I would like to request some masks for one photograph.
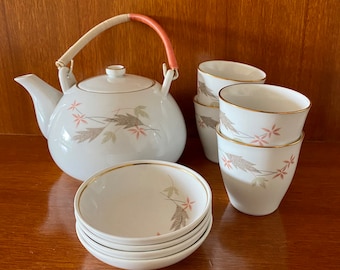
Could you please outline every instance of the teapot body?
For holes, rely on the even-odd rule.
[[[177,104],[171,94],[163,95],[159,92],[160,87],[159,83],[155,82],[155,87],[128,93],[100,93],[83,91],[75,86],[65,93],[57,105],[50,119],[49,131],[47,135],[49,149],[53,159],[62,170],[76,179],[85,180],[95,173],[117,163],[130,160],[151,159],[175,162],[179,159],[184,149],[186,140],[186,129],[183,116]]]
[[[147,16],[131,13],[116,16],[106,20],[91,29],[87,32],[56,61],[62,93],[49,85],[33,74],[24,75],[14,79],[25,87],[32,97],[39,126],[43,134],[48,139],[48,146],[52,157],[58,166],[65,172],[76,179],[85,180],[97,172],[120,162],[144,159],[150,159],[176,162],[184,150],[186,139],[186,129],[183,116],[177,104],[169,92],[171,82],[179,77],[177,62],[169,39],[164,30],[157,22]],[[86,79],[78,83],[73,73],[73,59],[86,44],[99,34],[111,27],[129,21],[136,21],[144,23],[154,29],[162,40],[165,48],[170,69],[163,63],[163,71],[164,79],[162,85],[153,80],[135,75],[125,74],[125,67],[121,65],[112,65],[106,68],[106,74]]]

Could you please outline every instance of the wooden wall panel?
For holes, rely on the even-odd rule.
[[[1,85],[0,90],[1,96],[7,96],[7,101],[1,98],[0,105],[1,114],[3,119],[4,125],[0,127],[0,133],[29,134],[41,134],[36,123],[31,100],[27,93],[23,92],[23,88],[17,86],[13,79],[16,76],[28,73],[33,73],[37,75],[54,86],[58,87],[56,68],[54,62],[60,49],[68,45],[80,35],[78,23],[77,13],[73,13],[72,10],[77,10],[76,2],[73,3],[65,0],[57,1],[7,1],[2,1],[2,13],[5,23],[0,26],[7,33],[1,41],[2,42],[8,41],[8,50],[1,52],[1,63],[6,66],[3,70],[4,78],[0,83]],[[69,25],[73,25],[70,32]]]
[[[57,70],[54,63],[82,34],[105,19],[119,14],[132,12],[145,14],[157,20],[164,28],[172,41],[180,68],[180,78],[173,82],[171,92],[180,105],[186,119],[189,136],[197,136],[196,131],[192,99],[196,91],[196,68],[201,61],[212,59],[222,59],[240,61],[260,67],[267,72],[267,82],[293,88],[307,95],[312,101],[313,105],[305,127],[307,140],[340,140],[339,101],[340,97],[339,68],[340,4],[339,0],[260,0],[218,1],[146,0],[142,1],[134,0],[91,0],[87,1],[73,0],[32,0],[28,1],[14,0],[5,0],[0,2],[0,54],[0,96],[0,133],[29,134],[40,134],[36,123],[31,100],[27,93],[13,81],[13,77],[27,73],[35,73],[55,87],[59,87],[57,77]],[[147,26],[134,22],[130,22],[110,29],[96,38],[76,56],[74,70],[78,80],[103,73],[105,66],[115,63],[125,64],[128,72],[145,76],[162,81],[161,65],[166,59],[163,46],[158,36]]]
[[[307,13],[305,19],[305,34],[303,47],[301,49],[302,53],[301,64],[298,81],[296,88],[310,96],[312,100],[313,106],[306,124],[309,128],[307,132],[311,133],[313,138],[324,140],[330,139],[335,140],[340,140],[340,69],[340,1],[332,1],[314,0],[309,2]]]

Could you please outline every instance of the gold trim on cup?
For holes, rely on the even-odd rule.
[[[204,107],[212,108],[215,109],[219,109],[219,106],[215,106],[203,104],[198,101],[198,97],[196,94],[193,99],[193,102]]]
[[[241,141],[235,140],[231,138],[228,137],[221,132],[220,128],[220,124],[217,124],[215,128],[216,130],[217,135],[221,137],[221,138],[239,145],[250,147],[267,149],[274,148],[282,148],[292,146],[296,144],[298,144],[304,140],[305,135],[304,131],[302,131],[300,137],[296,140],[292,142],[285,144],[281,145],[265,146],[248,144]]]
[[[295,114],[303,112],[310,109],[312,104],[309,98],[297,91],[292,89],[276,85],[264,84],[238,83],[240,84],[235,84],[223,87],[218,93],[219,99],[235,107],[246,110],[250,111],[263,113],[283,115],[284,114]],[[301,96],[306,99],[309,104],[307,107],[297,110],[279,112],[273,111],[267,111],[254,109],[235,104],[222,97],[221,92],[225,89],[231,87],[239,87],[241,86],[247,86],[247,87],[251,86],[262,87],[266,88],[269,87],[273,87],[283,89],[286,91],[293,92]]]
[[[251,65],[244,63],[234,61],[220,60],[208,60],[210,61],[205,61],[199,64],[198,69],[201,72],[208,75],[216,78],[238,82],[247,82],[252,83],[261,82],[266,80],[266,73],[262,70],[261,69]],[[254,80],[235,79],[221,76],[215,75],[203,70],[202,71],[201,65],[202,65],[210,62],[220,62],[237,64],[241,65],[246,66],[253,69],[258,71],[264,75],[264,77],[260,79]]]

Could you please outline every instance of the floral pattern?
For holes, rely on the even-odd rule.
[[[220,115],[220,119],[223,126],[232,133],[235,137],[241,141],[244,139],[251,140],[250,142],[251,144],[255,144],[261,146],[268,145],[271,138],[275,136],[280,136],[279,132],[281,128],[277,127],[275,123],[269,128],[266,127],[262,128],[263,132],[264,133],[258,134],[247,134],[239,130],[238,130],[234,127],[234,123],[224,114],[226,113],[221,112]]]
[[[169,229],[174,231],[179,229],[182,227],[186,226],[186,223],[189,218],[188,210],[191,211],[195,202],[196,201],[191,201],[191,200],[187,195],[185,200],[183,200],[183,195],[181,198],[178,188],[174,185],[173,181],[169,175],[170,181],[171,179],[171,184],[162,191],[161,193],[166,199],[171,201],[174,205],[175,207],[173,216],[171,218],[172,223]]]
[[[224,167],[228,170],[233,170],[238,169],[251,174],[255,177],[253,179],[251,182],[252,186],[256,187],[256,186],[260,187],[265,188],[269,181],[275,179],[279,179],[283,180],[288,173],[289,168],[290,169],[291,165],[295,163],[295,156],[291,154],[290,158],[283,161],[283,165],[282,167],[272,171],[262,170],[258,169],[255,164],[245,159],[241,156],[236,155],[224,152],[222,155],[222,163]]]
[[[153,129],[144,124],[143,119],[148,119],[149,116],[146,110],[146,106],[140,105],[134,108],[120,108],[113,111],[111,116],[96,116],[88,115],[80,109],[82,103],[75,100],[68,108],[71,112],[76,129],[92,123],[96,124],[96,127],[86,127],[85,129],[77,130],[75,135],[71,138],[78,143],[86,142],[91,142],[101,136],[101,143],[108,143],[106,142],[116,143],[117,133],[122,130],[135,137],[137,140],[144,136],[147,136],[149,132],[157,133],[158,129]]]

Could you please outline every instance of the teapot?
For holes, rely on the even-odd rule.
[[[176,102],[169,92],[171,82],[179,77],[177,62],[169,38],[159,24],[149,17],[139,14],[123,14],[111,18],[95,26],[79,39],[74,45],[70,47],[56,63],[58,70],[58,75],[62,91],[57,90],[33,74],[20,76],[14,79],[27,90],[32,98],[39,127],[42,133],[48,142],[48,146],[51,156],[60,169],[69,175],[79,180],[84,181],[97,172],[120,162],[132,160],[151,159],[175,162],[179,159],[184,149],[187,136],[185,122],[181,111]],[[137,75],[127,74],[124,65],[112,65],[105,68],[106,74],[93,77],[77,82],[73,73],[73,57],[95,37],[100,33],[115,25],[131,21],[138,21],[150,26],[160,37],[165,47],[170,68],[163,64],[164,79],[162,85],[154,80]]]

